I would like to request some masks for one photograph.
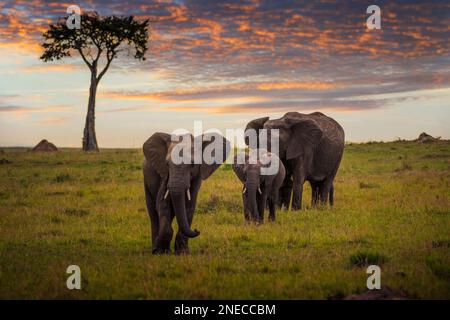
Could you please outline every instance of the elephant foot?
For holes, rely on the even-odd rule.
[[[186,248],[181,248],[175,249],[174,253],[176,254],[174,255],[189,255],[190,253],[190,251],[188,247],[184,247]]]
[[[188,238],[183,235],[183,234],[179,232],[176,237],[174,247],[174,251],[175,255],[178,255],[189,254],[188,242]]]
[[[155,248],[152,250],[152,254],[155,255],[160,255],[169,254],[171,253],[170,249],[162,248]]]

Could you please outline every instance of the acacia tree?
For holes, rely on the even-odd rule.
[[[83,151],[98,151],[98,147],[95,130],[95,103],[98,84],[120,51],[123,51],[125,46],[134,50],[134,59],[145,60],[144,56],[148,48],[148,32],[149,20],[139,21],[135,20],[133,16],[125,17],[112,16],[104,18],[95,12],[86,12],[81,15],[80,28],[69,29],[66,24],[67,18],[61,18],[55,23],[49,25],[49,29],[43,34],[45,41],[42,45],[45,50],[40,59],[46,62],[69,57],[75,54],[79,54],[91,72],[88,106],[83,137]],[[100,62],[103,67],[98,67]]]

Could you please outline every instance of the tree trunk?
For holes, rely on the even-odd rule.
[[[83,142],[83,151],[99,151],[97,143],[96,135],[95,130],[95,105],[96,93],[98,84],[97,77],[97,71],[95,70],[91,72],[91,81],[89,93],[89,97],[88,106],[85,125],[84,131]]]

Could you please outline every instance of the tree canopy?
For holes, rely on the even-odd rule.
[[[112,16],[104,17],[100,16],[97,12],[86,12],[81,15],[81,24],[79,29],[69,29],[66,24],[67,18],[61,18],[55,23],[49,25],[49,29],[43,34],[45,41],[42,45],[45,50],[40,58],[46,62],[60,59],[72,56],[74,52],[78,52],[91,71],[95,70],[102,55],[106,58],[106,64],[102,70],[98,75],[98,80],[100,80],[109,67],[111,62],[117,55],[120,50],[121,44],[127,44],[135,49],[134,58],[141,60],[145,60],[144,56],[148,48],[148,30],[149,20],[139,21],[135,20],[133,16],[125,17]]]
[[[149,20],[139,21],[135,20],[133,16],[125,17],[112,16],[104,17],[95,12],[87,12],[80,15],[79,28],[70,28],[66,25],[69,17],[59,19],[56,23],[49,25],[49,29],[43,34],[45,41],[42,45],[45,50],[40,58],[45,62],[69,57],[78,52],[91,71],[88,107],[83,139],[83,151],[99,151],[95,131],[95,110],[97,85],[107,71],[112,61],[124,47],[134,48],[134,59],[145,60],[144,56],[148,48],[148,32]],[[98,73],[99,59],[105,61],[103,66]]]

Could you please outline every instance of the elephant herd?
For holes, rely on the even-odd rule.
[[[243,185],[242,194],[245,220],[263,223],[265,207],[269,208],[269,220],[274,222],[276,209],[283,207],[298,210],[302,208],[303,185],[306,180],[310,183],[312,191],[312,206],[316,206],[319,201],[323,204],[329,203],[332,207],[334,200],[334,188],[333,183],[344,151],[344,130],[335,120],[319,112],[304,114],[296,112],[288,112],[282,118],[271,120],[267,117],[253,120],[247,124],[245,131],[254,130],[259,138],[265,130],[269,136],[276,131],[278,142],[278,150],[261,148],[259,139],[255,148],[247,154],[240,156],[243,161],[238,161],[238,154],[234,157],[233,170]],[[172,221],[176,219],[178,226],[174,248],[176,254],[189,254],[188,239],[199,235],[200,231],[191,229],[198,193],[202,183],[218,169],[221,163],[206,161],[180,162],[173,158],[173,151],[179,142],[173,142],[169,133],[155,133],[142,145],[145,158],[143,166],[145,193],[147,208],[151,223],[152,250],[154,254],[170,253],[170,244],[173,236]],[[229,141],[217,134],[214,139],[205,141],[202,136],[190,137],[192,146],[200,146],[202,152],[219,143],[223,152],[223,159],[227,158],[230,147]],[[277,170],[263,174],[264,170],[275,161]]]

